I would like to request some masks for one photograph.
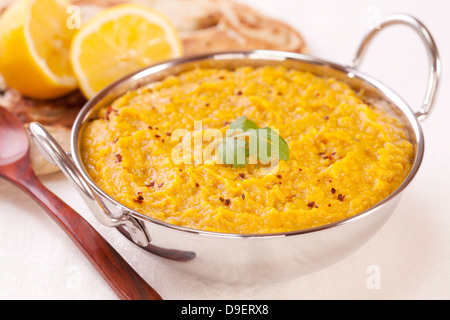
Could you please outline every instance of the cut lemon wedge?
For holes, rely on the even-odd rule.
[[[67,15],[66,11],[70,4],[64,0],[16,0],[5,12],[0,20],[0,71],[9,87],[16,89],[24,95],[35,99],[48,99],[60,97],[77,88],[77,82],[72,71],[70,60],[70,46],[74,31],[67,27]]]
[[[71,47],[71,62],[80,87],[86,97],[91,98],[109,84],[128,74],[150,65],[161,61],[179,57],[183,55],[183,47],[175,28],[167,18],[156,11],[140,5],[130,4],[124,4],[103,11],[89,21],[73,39]]]

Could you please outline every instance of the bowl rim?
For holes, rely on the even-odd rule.
[[[386,85],[372,77],[356,69],[305,54],[271,50],[245,50],[243,51],[229,51],[184,57],[167,61],[146,67],[130,74],[116,81],[105,88],[85,104],[76,118],[71,133],[71,156],[73,161],[83,177],[88,183],[95,193],[138,220],[147,222],[165,228],[184,233],[213,237],[226,238],[265,239],[270,238],[289,237],[315,233],[337,228],[362,219],[373,214],[381,207],[386,206],[400,196],[414,179],[423,161],[425,146],[423,131],[416,116],[406,101]],[[276,233],[254,234],[244,234],[224,233],[201,230],[179,226],[158,220],[138,212],[120,203],[105,192],[94,182],[86,171],[79,152],[79,134],[89,112],[113,90],[131,81],[184,64],[209,60],[230,60],[243,58],[250,59],[280,61],[292,60],[304,63],[328,67],[336,71],[346,74],[348,79],[358,78],[385,95],[405,117],[414,132],[417,141],[413,166],[410,172],[401,185],[391,194],[382,201],[362,212],[348,218],[329,224],[317,227],[295,231]]]

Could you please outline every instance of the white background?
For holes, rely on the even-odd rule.
[[[443,63],[443,76],[440,94],[434,113],[423,125],[427,144],[425,160],[419,174],[407,190],[396,212],[375,238],[353,255],[333,266],[308,276],[274,284],[241,285],[211,282],[185,275],[164,266],[159,260],[137,248],[116,231],[104,227],[95,221],[83,203],[61,174],[46,177],[43,182],[53,191],[87,219],[165,299],[450,299],[450,176],[449,172],[450,146],[450,96],[448,79],[450,58],[450,32],[449,2],[444,0],[248,0],[243,1],[296,27],[305,37],[310,54],[342,64],[348,64],[352,59],[362,37],[377,16],[400,12],[412,14],[424,22],[432,32],[440,50]],[[0,299],[116,299],[115,295],[84,257],[50,218],[24,194],[8,182],[0,180]],[[373,44],[361,69],[389,85],[417,109],[423,99],[428,71],[425,51],[417,35],[405,27],[392,27],[382,32]],[[372,287],[367,283],[373,270],[379,271],[379,287]]]

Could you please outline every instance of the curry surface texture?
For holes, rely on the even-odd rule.
[[[330,224],[358,214],[385,199],[401,185],[411,170],[414,150],[400,121],[364,100],[363,94],[355,91],[345,84],[330,78],[322,78],[309,73],[277,67],[248,68],[234,70],[196,69],[126,94],[85,123],[81,137],[82,158],[89,174],[101,189],[124,205],[150,217],[176,225],[201,230],[224,233],[251,234],[288,232]],[[225,133],[230,123],[243,115],[260,126],[277,129],[290,147],[290,160],[280,162],[274,173],[268,173],[263,166],[251,165],[241,168],[206,162],[186,164],[173,161],[173,149],[180,144],[181,139],[173,134],[178,128],[193,132],[192,145],[195,137],[206,135],[210,129],[218,129]],[[202,121],[202,130],[194,131],[194,121]],[[200,145],[205,150],[212,143],[205,141]]]

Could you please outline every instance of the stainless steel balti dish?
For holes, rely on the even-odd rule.
[[[49,161],[57,165],[73,184],[96,218],[107,227],[114,227],[139,247],[159,257],[169,265],[186,272],[203,278],[245,283],[276,280],[300,276],[319,270],[337,262],[361,247],[379,230],[392,214],[405,190],[414,178],[420,167],[424,154],[424,137],[419,122],[425,120],[432,111],[440,77],[440,61],[435,42],[426,27],[416,19],[407,15],[397,14],[381,19],[378,28],[372,30],[364,39],[351,66],[344,66],[305,55],[274,51],[231,52],[184,58],[152,66],[124,78],[111,85],[87,103],[76,119],[71,136],[71,152],[67,155],[44,128],[35,122],[28,128],[34,141]],[[246,235],[212,233],[184,228],[158,221],[128,208],[116,201],[93,182],[87,173],[81,158],[79,141],[80,129],[93,111],[109,104],[128,91],[198,67],[208,67],[232,69],[241,66],[269,66],[281,65],[291,68],[311,72],[318,76],[333,77],[348,84],[355,90],[364,90],[370,99],[384,102],[403,120],[415,149],[414,165],[407,179],[392,195],[368,210],[346,220],[314,229],[280,234]],[[368,44],[377,33],[389,26],[399,24],[409,26],[419,34],[427,49],[430,65],[429,81],[424,102],[419,109],[410,108],[404,100],[382,83],[357,70]]]

